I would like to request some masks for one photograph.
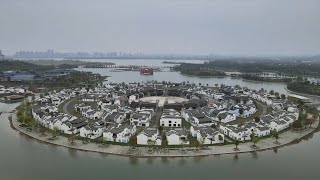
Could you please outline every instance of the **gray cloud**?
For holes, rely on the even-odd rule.
[[[66,1],[60,0],[51,1],[47,0],[0,0],[0,48],[6,53],[12,53],[19,50],[45,50],[51,48],[57,51],[123,51],[153,53],[193,53],[198,54],[209,53],[236,55],[314,54],[319,53],[320,41],[320,13],[318,9],[320,5],[320,0],[188,0],[89,0],[70,0]]]

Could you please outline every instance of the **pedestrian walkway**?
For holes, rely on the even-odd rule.
[[[279,144],[275,142],[275,138],[269,138],[263,139],[257,143],[258,149],[252,149],[251,147],[252,143],[250,142],[242,143],[238,146],[239,150],[234,152],[235,145],[212,146],[208,146],[208,148],[199,150],[195,148],[190,147],[180,148],[169,148],[161,149],[163,148],[137,147],[133,148],[129,146],[113,145],[101,146],[103,145],[97,143],[93,143],[83,144],[81,140],[76,140],[72,145],[66,137],[60,136],[55,140],[49,140],[50,135],[44,136],[37,132],[33,131],[29,131],[25,128],[19,126],[19,122],[17,122],[15,116],[13,116],[12,121],[12,126],[18,131],[31,137],[44,142],[65,147],[70,148],[87,151],[95,152],[118,155],[126,156],[147,157],[190,157],[194,156],[217,155],[224,154],[245,153],[249,152],[265,150],[283,146],[289,144],[298,140],[307,135],[312,133],[318,127],[319,121],[318,119],[310,128],[300,132],[296,132],[289,130],[279,135]]]

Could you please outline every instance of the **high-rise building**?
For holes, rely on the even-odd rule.
[[[0,52],[0,60],[3,60],[4,58],[4,54],[3,56],[1,49]]]

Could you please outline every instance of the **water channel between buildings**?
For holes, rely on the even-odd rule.
[[[183,158],[133,158],[79,151],[43,143],[19,133],[11,128],[8,119],[8,113],[3,113],[0,117],[0,179],[6,180],[17,179],[31,180],[54,179],[136,179],[181,179],[185,180],[202,179],[289,179],[319,179],[320,175],[317,171],[320,160],[320,133],[316,133],[304,141],[277,149],[264,151],[251,154],[226,155]],[[110,72],[110,69],[78,69],[85,71],[90,71],[104,75],[112,76],[106,82],[138,82],[151,80],[179,82],[184,81],[213,85],[216,84],[237,85],[244,86],[255,89],[263,88],[268,90],[272,89],[280,93],[288,94],[285,89],[286,85],[282,83],[252,82],[239,79],[223,78],[204,78],[184,76],[176,72],[157,72],[152,76],[142,76],[137,72]],[[0,103],[0,111],[5,112],[11,111],[17,104],[6,104]],[[120,60],[120,65],[144,63],[132,60],[128,60],[124,61]],[[320,103],[320,98],[311,97],[311,100],[316,103]],[[147,62],[150,63],[161,64],[157,61]]]

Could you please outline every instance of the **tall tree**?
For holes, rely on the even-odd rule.
[[[278,144],[279,134],[277,131],[273,130],[272,129],[271,134],[276,140],[276,144],[277,142]]]
[[[238,150],[238,146],[240,143],[239,139],[238,141],[237,139],[235,142],[235,150]]]
[[[270,90],[269,94],[272,95],[274,95],[275,94],[274,90]]]
[[[259,141],[260,139],[256,136],[253,134],[251,136],[251,141],[254,143],[253,146],[257,146],[256,145]]]

